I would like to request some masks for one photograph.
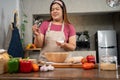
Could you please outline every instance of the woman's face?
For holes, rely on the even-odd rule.
[[[57,20],[58,21],[63,19],[62,14],[62,9],[59,4],[53,4],[52,6],[51,15],[53,19],[53,20]]]

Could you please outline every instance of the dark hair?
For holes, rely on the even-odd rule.
[[[62,9],[62,11],[64,23],[70,24],[70,23],[67,17],[67,12],[65,4],[62,0],[55,0],[51,3],[50,8],[50,12],[51,12],[53,4],[59,4]],[[59,1],[63,4],[62,5],[59,3],[55,1]],[[51,16],[50,21],[54,19],[52,18]]]

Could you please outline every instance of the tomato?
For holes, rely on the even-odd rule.
[[[82,63],[82,68],[86,70],[95,68],[95,64],[93,63],[84,63],[83,65]]]
[[[86,58],[82,58],[81,63],[83,64],[87,62],[87,59]]]
[[[86,58],[89,63],[94,63],[95,65],[95,56],[93,55],[87,55],[87,57]]]

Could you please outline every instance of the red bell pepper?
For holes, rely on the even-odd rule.
[[[20,72],[25,72],[25,73],[33,71],[32,70],[32,62],[28,60],[20,60]]]

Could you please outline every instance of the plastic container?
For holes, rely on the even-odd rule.
[[[99,70],[117,70],[117,57],[115,56],[104,56],[100,57]]]

